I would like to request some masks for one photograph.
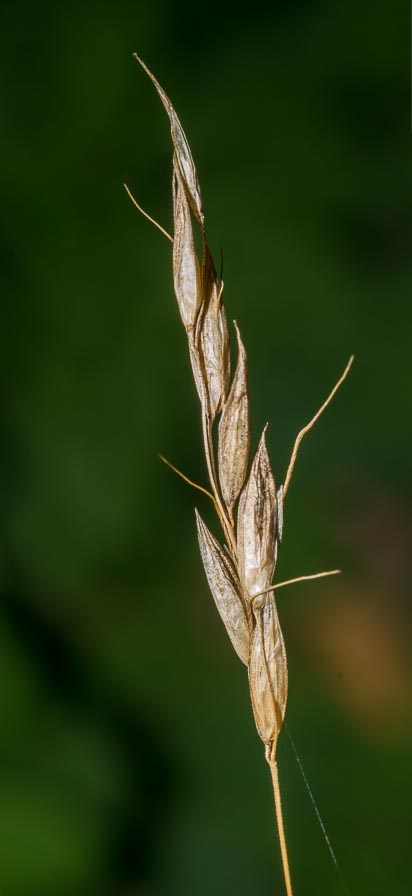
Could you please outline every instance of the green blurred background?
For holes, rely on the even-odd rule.
[[[124,179],[151,214],[171,229],[169,123],[150,83],[131,57],[136,49],[154,70],[174,102],[191,142],[203,189],[210,244],[216,260],[223,245],[227,313],[239,321],[249,356],[254,441],[269,418],[269,447],[277,482],[282,481],[295,435],[318,407],[354,351],[357,363],[335,402],[303,444],[286,507],[285,540],[277,570],[279,579],[341,565],[345,575],[279,592],[279,610],[288,648],[290,676],[289,726],[323,817],[346,885],[333,866],[286,734],[281,736],[280,759],[286,824],[296,896],[355,894],[411,893],[410,849],[412,829],[410,623],[410,367],[412,199],[408,22],[400,4],[293,2],[198,5],[142,2],[3,3],[2,18],[1,325],[0,750],[0,896],[205,896],[209,894],[283,894],[269,776],[251,715],[245,671],[234,654],[207,589],[196,542],[193,503],[210,519],[206,503],[156,459],[160,450],[194,479],[206,485],[198,410],[182,328],[171,287],[170,246],[135,210],[122,188]]]

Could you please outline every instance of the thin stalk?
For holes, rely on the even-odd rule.
[[[152,223],[167,239],[173,243],[173,237],[153,218],[141,207],[131,192],[129,188],[125,182],[124,187],[134,205],[144,217]]]
[[[299,432],[294,445],[283,488],[283,497],[285,497],[287,493],[291,479],[297,456],[300,444],[304,436],[312,429],[314,425],[331,401],[339,388],[346,378],[354,359],[353,354],[349,359],[344,371],[325,401],[314,416],[306,426]]]
[[[283,587],[293,584],[311,580],[317,579],[339,574],[343,571],[337,569],[329,571],[326,571],[315,574],[301,576],[278,583],[273,586],[273,591]]]
[[[278,830],[279,836],[282,864],[285,882],[287,896],[293,896],[286,841],[283,818],[277,761],[273,758],[269,758],[268,763],[270,768],[273,786],[275,807]]]
[[[343,571],[337,569],[336,570],[326,571],[318,573],[296,577],[273,585],[257,593],[252,595],[252,601],[261,596],[291,584],[300,583],[300,582],[312,580],[339,574]]]
[[[187,476],[160,453],[158,453],[158,456],[166,466],[170,468],[174,472],[188,484],[204,494],[209,497],[215,507],[216,513],[218,510],[214,496],[208,490],[196,483]]]

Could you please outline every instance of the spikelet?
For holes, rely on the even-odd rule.
[[[220,485],[223,498],[227,508],[231,510],[238,498],[246,476],[249,459],[250,441],[250,418],[247,376],[247,360],[245,351],[236,322],[235,323],[238,346],[238,362],[227,401],[223,410],[219,426],[218,461]]]
[[[265,441],[265,427],[255,455],[247,482],[244,488],[239,502],[237,540],[240,578],[248,599],[267,589],[271,584],[274,574],[277,556],[277,509],[276,490]]]
[[[202,200],[198,177],[186,136],[171,102],[158,82],[142,61],[138,59],[155,86],[169,117],[174,150],[173,159],[173,274],[176,299],[188,337],[193,373],[205,423],[205,449],[212,489],[227,540],[226,554],[197,513],[198,535],[203,562],[213,597],[237,653],[246,665],[253,656],[254,668],[248,672],[256,721],[263,716],[255,707],[267,706],[267,692],[276,692],[285,703],[273,714],[277,724],[271,725],[271,740],[276,743],[285,712],[287,688],[287,670],[285,649],[272,651],[272,643],[283,643],[274,598],[269,592],[260,597],[258,615],[250,610],[251,598],[271,586],[276,560],[276,491],[263,433],[246,483],[250,446],[250,416],[246,353],[237,324],[238,359],[233,379],[230,385],[230,351],[228,331],[222,297],[222,290],[206,240]],[[191,212],[200,228],[203,256],[199,262],[196,253]],[[217,465],[213,449],[212,427],[220,411]],[[233,509],[243,488],[239,506],[237,536],[233,522]],[[274,681],[268,681],[257,671],[259,664],[267,660],[265,667]],[[257,722],[258,730],[267,745],[268,727]],[[280,681],[285,683],[280,690],[276,683]]]
[[[292,896],[292,891],[283,824],[275,747],[285,718],[288,688],[288,675],[286,654],[273,589],[289,582],[272,585],[283,526],[283,499],[288,489],[300,442],[319,417],[346,376],[352,362],[352,357],[340,379],[316,415],[297,437],[283,487],[277,490],[268,455],[264,429],[248,473],[250,458],[250,407],[246,353],[236,321],[235,326],[238,348],[237,364],[232,380],[230,374],[230,342],[223,297],[223,284],[217,274],[206,240],[202,197],[197,173],[187,139],[171,102],[154,76],[138,56],[134,54],[154,84],[169,117],[173,147],[173,280],[178,307],[188,338],[189,351],[195,383],[201,406],[204,447],[211,488],[210,493],[222,527],[226,543],[223,547],[207,527],[196,510],[196,518],[200,550],[211,593],[236,653],[248,669],[251,700],[257,731],[265,746],[265,754],[271,769],[286,889],[288,896]],[[199,228],[202,257],[198,258],[193,225]],[[217,450],[216,452],[213,426],[217,424]],[[234,515],[237,503],[237,528]]]
[[[200,550],[206,574],[212,594],[231,641],[238,655],[243,662],[248,665],[250,651],[249,630],[247,610],[244,601],[240,584],[235,567],[230,557],[222,548],[205,524],[196,509],[196,517]]]

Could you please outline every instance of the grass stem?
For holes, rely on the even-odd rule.
[[[275,807],[278,830],[283,871],[287,896],[293,896],[286,841],[283,818],[280,789],[279,782],[278,765],[275,758],[269,758],[268,763],[270,768],[273,786]]]

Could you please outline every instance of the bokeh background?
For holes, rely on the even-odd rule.
[[[125,179],[149,212],[171,229],[169,125],[152,86],[131,56],[137,49],[168,89],[190,138],[204,192],[209,240],[216,259],[223,245],[227,313],[239,321],[249,356],[254,442],[269,418],[269,449],[278,482],[282,481],[295,435],[326,396],[353,351],[357,363],[334,403],[303,444],[286,507],[285,540],[278,566],[278,579],[340,566],[344,576],[279,591],[279,610],[288,648],[290,676],[289,726],[337,856],[340,873],[331,860],[286,733],[280,739],[280,766],[291,863],[297,896],[411,893],[411,699],[409,582],[411,577],[410,368],[412,201],[408,24],[400,4],[297,2],[263,4],[138,2],[3,3],[1,216],[0,659],[0,893],[4,896],[166,896],[283,894],[269,776],[253,723],[244,669],[234,655],[207,589],[196,542],[193,503],[210,519],[207,503],[159,463],[160,450],[194,479],[206,485],[198,407],[171,283],[170,246],[133,208],[121,185]]]

